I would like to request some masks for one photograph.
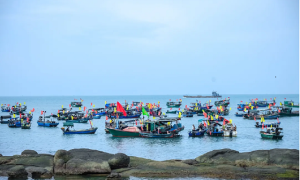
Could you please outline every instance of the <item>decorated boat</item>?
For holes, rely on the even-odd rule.
[[[74,107],[81,107],[82,106],[82,102],[71,102],[71,106]]]
[[[47,119],[46,121],[45,115],[46,111],[42,111],[44,116],[39,116],[39,120],[37,122],[38,126],[51,127],[56,127],[59,123],[56,122],[52,119]],[[47,117],[49,118],[55,118],[55,117],[54,115],[50,115],[50,116]]]
[[[29,122],[25,122],[21,124],[21,129],[30,129],[31,127],[31,123]]]
[[[283,137],[283,135],[279,135],[283,132],[279,131],[283,129],[282,128],[278,128],[278,127],[276,128],[266,128],[266,131],[260,131],[261,137],[264,139],[282,139]]]
[[[208,127],[207,132],[206,130],[207,135],[212,136],[223,136],[224,133],[221,127],[222,127],[222,125],[218,123],[214,122],[208,125]]]
[[[19,120],[16,119],[18,118],[12,118],[8,123],[8,127],[13,128],[20,128],[21,126],[21,121]]]
[[[11,108],[9,107],[10,106],[5,104],[4,106],[2,103],[1,108],[1,112],[10,112]]]
[[[291,107],[277,106],[278,107],[274,107],[272,108],[277,108],[278,113],[280,117],[289,116],[299,116],[299,111],[292,111],[292,108]]]
[[[107,128],[107,129],[111,135],[112,134],[115,137],[139,137],[141,130],[137,127],[128,127],[123,129]]]
[[[73,129],[75,130],[70,130],[68,126],[66,130],[63,126],[61,129],[63,132],[63,134],[94,134],[97,130],[99,128],[95,127],[92,127],[88,129],[77,130]]]
[[[294,107],[299,108],[299,104],[295,104],[294,101],[290,100],[292,101],[284,101],[284,106],[289,107]]]
[[[77,123],[87,123],[88,121],[88,119],[74,119],[72,120],[66,120],[66,122]]]
[[[171,138],[175,137],[175,134],[173,133],[162,134],[150,132],[140,132],[140,137],[149,138]]]
[[[214,102],[215,106],[222,106],[227,107],[230,103],[230,99],[228,99],[224,100],[216,101]]]
[[[199,137],[204,135],[207,129],[205,128],[204,127],[202,124],[203,119],[199,119],[201,120],[198,120],[198,129],[195,129],[193,124],[193,129],[188,132],[190,138],[191,137]]]
[[[240,113],[236,112],[235,116],[238,117],[243,117],[244,115],[244,113]]]
[[[236,137],[237,135],[236,126],[232,126],[234,125],[231,123],[227,123],[224,125],[223,123],[223,132],[224,132],[223,136],[226,137]]]
[[[167,102],[166,104],[168,109],[169,108],[179,108],[181,105],[182,104],[180,100],[179,102]]]

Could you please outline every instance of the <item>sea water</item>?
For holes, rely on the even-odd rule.
[[[297,105],[299,101],[299,95],[264,95],[223,95],[223,99],[230,97],[230,104],[231,110],[226,119],[232,119],[232,121],[237,127],[237,137],[210,137],[206,135],[202,137],[188,137],[188,131],[192,129],[193,124],[197,127],[199,119],[204,117],[195,115],[191,118],[182,118],[181,122],[185,127],[184,131],[180,132],[181,136],[177,138],[164,139],[138,138],[117,138],[105,133],[105,116],[100,119],[94,119],[92,122],[98,129],[95,134],[83,134],[63,135],[61,129],[64,121],[59,121],[58,127],[39,127],[37,124],[38,117],[42,110],[46,111],[46,115],[55,114],[63,106],[68,108],[71,101],[83,99],[83,105],[88,108],[92,108],[91,103],[97,108],[104,107],[106,101],[110,103],[119,101],[120,103],[136,101],[146,103],[153,103],[157,104],[159,100],[164,113],[170,109],[166,107],[166,102],[170,101],[176,101],[182,99],[182,104],[181,109],[193,102],[200,101],[204,103],[211,100],[212,105],[218,98],[185,98],[181,95],[115,96],[62,96],[30,97],[23,96],[17,97],[0,97],[0,103],[13,105],[17,102],[28,105],[27,113],[30,109],[35,108],[31,129],[9,128],[7,124],[0,124],[0,153],[5,156],[19,154],[26,149],[32,149],[40,153],[54,154],[57,150],[62,149],[68,150],[76,148],[88,148],[102,151],[110,153],[124,153],[130,156],[134,156],[156,160],[181,159],[193,159],[211,150],[227,148],[233,149],[242,152],[247,152],[255,150],[266,150],[276,148],[280,148],[299,149],[299,117],[285,117],[279,118],[284,136],[282,140],[270,140],[262,139],[259,133],[262,129],[254,127],[256,121],[244,119],[234,115],[237,111],[237,104],[241,102],[245,103],[256,98],[260,100],[274,98],[276,97],[276,101],[277,105],[285,100],[293,100]],[[90,128],[90,124],[75,123],[75,129],[85,129]],[[275,118],[274,120],[265,120],[266,122],[278,122]],[[169,117],[176,117],[176,114],[168,114]],[[7,115],[8,113],[1,112],[1,115]],[[174,108],[171,110],[176,110],[179,108]],[[298,108],[293,108],[293,110],[298,110]]]

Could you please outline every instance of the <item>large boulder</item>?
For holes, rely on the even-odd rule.
[[[218,150],[214,150],[204,154],[196,158],[196,161],[200,163],[207,163],[224,164],[235,164],[235,162],[238,158],[239,152],[234,150],[228,149],[222,149]]]
[[[112,170],[113,169],[124,168],[128,167],[128,166],[130,162],[130,157],[125,154],[121,153],[118,153],[116,154],[108,160],[108,162]]]
[[[22,156],[18,155],[12,156],[12,157],[9,162],[8,162],[5,164],[12,165],[21,165],[28,166],[43,167],[47,167],[51,169],[53,168],[53,155],[45,154],[39,154],[37,155],[26,156],[20,155]]]
[[[16,165],[18,166],[15,166],[11,168],[7,171],[7,176],[8,174],[9,178],[22,178],[27,179],[28,174],[25,169],[25,167],[21,165]]]
[[[52,172],[47,169],[40,167],[28,166],[30,167],[26,167],[25,169],[30,176],[34,179],[45,178],[51,178],[53,176]]]
[[[35,151],[33,150],[25,150],[20,154],[24,156],[30,156],[39,154]]]
[[[55,153],[54,160],[54,170],[55,174],[62,174],[71,175],[96,173],[99,174],[103,173],[107,174],[111,172],[111,169],[108,163],[109,159],[114,156],[114,155],[100,151],[88,149],[74,149],[67,151],[63,150],[59,150]]]
[[[287,167],[286,168],[299,170],[299,150],[293,149],[272,149],[270,150],[269,151],[269,162],[270,164],[274,164],[279,165]]]

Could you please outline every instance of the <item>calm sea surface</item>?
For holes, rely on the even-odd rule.
[[[284,136],[282,140],[263,140],[259,133],[260,129],[254,127],[254,120],[247,120],[234,115],[237,110],[237,105],[240,101],[247,102],[251,99],[258,98],[259,100],[268,99],[276,97],[277,104],[284,101],[284,98],[295,101],[297,105],[299,101],[299,95],[223,95],[223,98],[230,97],[230,106],[232,109],[227,119],[232,119],[237,126],[238,137],[210,137],[206,136],[199,138],[194,138],[188,137],[188,132],[192,127],[193,124],[197,125],[198,120],[203,117],[195,115],[193,118],[182,118],[181,123],[185,126],[185,130],[181,132],[181,137],[169,139],[124,138],[115,138],[110,134],[106,134],[104,130],[105,121],[105,117],[93,120],[93,124],[99,128],[95,134],[87,135],[63,135],[61,128],[64,121],[59,121],[59,126],[54,128],[44,127],[39,127],[36,123],[41,110],[46,110],[48,115],[52,113],[56,114],[58,110],[63,104],[66,108],[75,97],[78,101],[80,97],[84,100],[83,105],[91,109],[91,103],[95,104],[95,107],[104,107],[105,101],[110,102],[114,102],[119,101],[120,103],[136,101],[141,101],[145,103],[157,103],[159,100],[164,113],[167,110],[166,103],[170,98],[173,102],[182,98],[183,108],[191,103],[196,102],[196,98],[184,98],[180,95],[162,95],[156,96],[152,96],[77,96],[73,97],[69,96],[27,97],[23,96],[17,97],[0,97],[0,104],[9,104],[13,105],[17,102],[22,103],[26,102],[28,110],[35,108],[31,129],[10,128],[5,124],[0,124],[0,153],[5,156],[19,154],[26,149],[31,149],[35,150],[39,153],[47,153],[54,154],[57,150],[62,149],[69,150],[75,148],[87,148],[94,149],[110,153],[124,153],[130,156],[136,156],[156,160],[179,159],[191,159],[215,149],[230,148],[242,152],[264,149],[285,148],[299,149],[299,117],[284,117],[280,118]],[[82,129],[89,128],[90,124],[75,124],[75,129]],[[204,99],[197,99],[203,103],[211,100],[208,98]],[[266,120],[266,122],[274,122],[277,120]],[[1,112],[1,115],[8,114]],[[216,99],[211,99],[213,103]],[[293,108],[293,110],[298,110],[298,108]],[[178,116],[176,115],[167,115],[170,116]]]

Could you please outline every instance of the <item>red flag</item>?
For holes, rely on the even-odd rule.
[[[92,107],[92,102],[91,105]]]
[[[69,104],[69,107],[71,107],[71,104]]]
[[[127,114],[123,107],[122,106],[118,101],[117,103],[117,111],[118,111],[122,112],[124,116],[127,116]]]
[[[205,122],[204,123],[204,127],[206,127],[207,126]]]
[[[278,110],[279,114],[281,112],[279,108]]]
[[[20,120],[22,116],[20,112]]]
[[[286,99],[285,97],[284,99]]]
[[[277,116],[277,120],[279,124],[279,118]]]
[[[137,121],[135,120],[136,125],[137,125]]]
[[[33,113],[35,110],[35,108],[33,108]]]
[[[262,124],[262,129],[264,129],[264,124]]]
[[[171,99],[168,100],[171,101]]]
[[[108,117],[106,115],[106,120],[108,120]]]
[[[41,111],[41,115],[43,115],[43,111]]]
[[[58,110],[58,113],[60,113],[60,110]]]
[[[254,120],[256,121],[256,116],[254,116]]]
[[[223,121],[223,125],[225,125],[225,118]]]
[[[184,106],[187,108],[187,105]]]
[[[172,108],[169,109],[172,110]]]
[[[178,101],[178,100],[179,99],[175,100]]]
[[[17,103],[18,105],[18,102]]]
[[[180,111],[180,107],[178,110]]]
[[[88,114],[88,110],[86,110],[87,115]]]
[[[27,116],[27,121],[29,124],[29,118]]]
[[[52,112],[51,115],[53,115]]]
[[[160,104],[158,104],[158,107],[160,107]]]
[[[243,102],[242,100],[241,102]]]

